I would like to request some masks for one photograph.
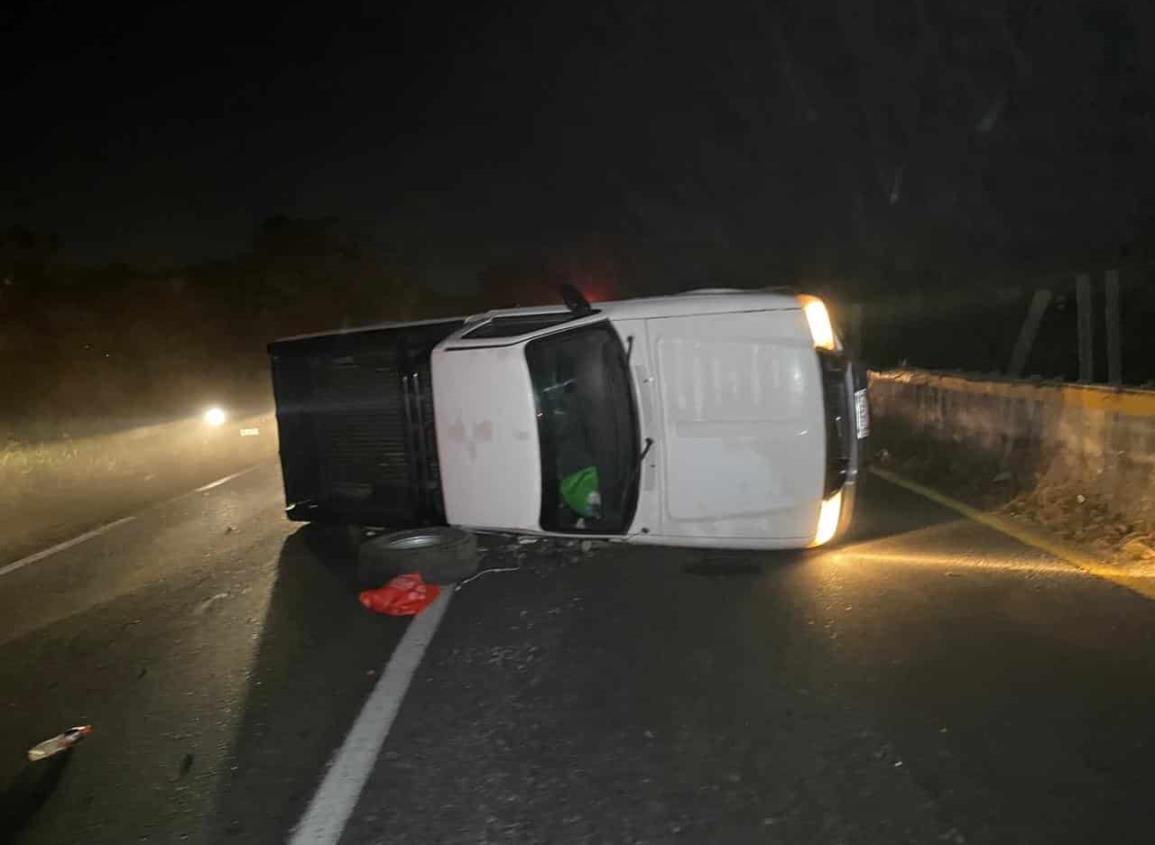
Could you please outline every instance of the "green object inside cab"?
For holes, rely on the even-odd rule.
[[[560,479],[560,490],[563,500],[569,508],[582,517],[595,518],[600,516],[601,502],[599,480],[597,468],[593,466],[588,466]]]

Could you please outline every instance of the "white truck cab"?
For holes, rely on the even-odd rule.
[[[463,320],[389,325],[271,344],[289,517],[406,528],[442,523],[472,530],[605,538],[637,543],[743,548],[787,548],[820,545],[833,539],[849,523],[869,422],[863,377],[844,355],[822,301],[777,291],[708,291],[647,299],[493,311]]]

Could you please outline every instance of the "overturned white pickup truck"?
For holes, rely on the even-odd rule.
[[[650,544],[739,548],[791,548],[826,544],[848,525],[869,423],[864,374],[846,358],[821,300],[773,291],[706,290],[681,295],[589,305],[570,287],[565,306],[498,310],[465,319],[390,324],[283,340],[270,344],[288,516],[292,519],[400,529],[446,525],[468,530],[599,538]],[[434,547],[444,538],[435,531],[399,534],[400,550]]]

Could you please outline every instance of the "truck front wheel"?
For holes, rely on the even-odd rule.
[[[364,539],[358,550],[358,580],[367,588],[380,587],[397,574],[417,572],[428,582],[443,584],[457,581],[476,573],[478,566],[478,554],[477,541],[474,535],[460,529],[448,527],[432,527],[403,531]]]

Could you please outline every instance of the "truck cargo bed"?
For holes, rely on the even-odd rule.
[[[432,347],[464,324],[461,319],[416,324],[410,323],[277,341],[269,345],[280,440],[280,453],[288,515],[290,519],[402,528],[444,523],[444,514],[433,421],[433,407],[429,360]]]

